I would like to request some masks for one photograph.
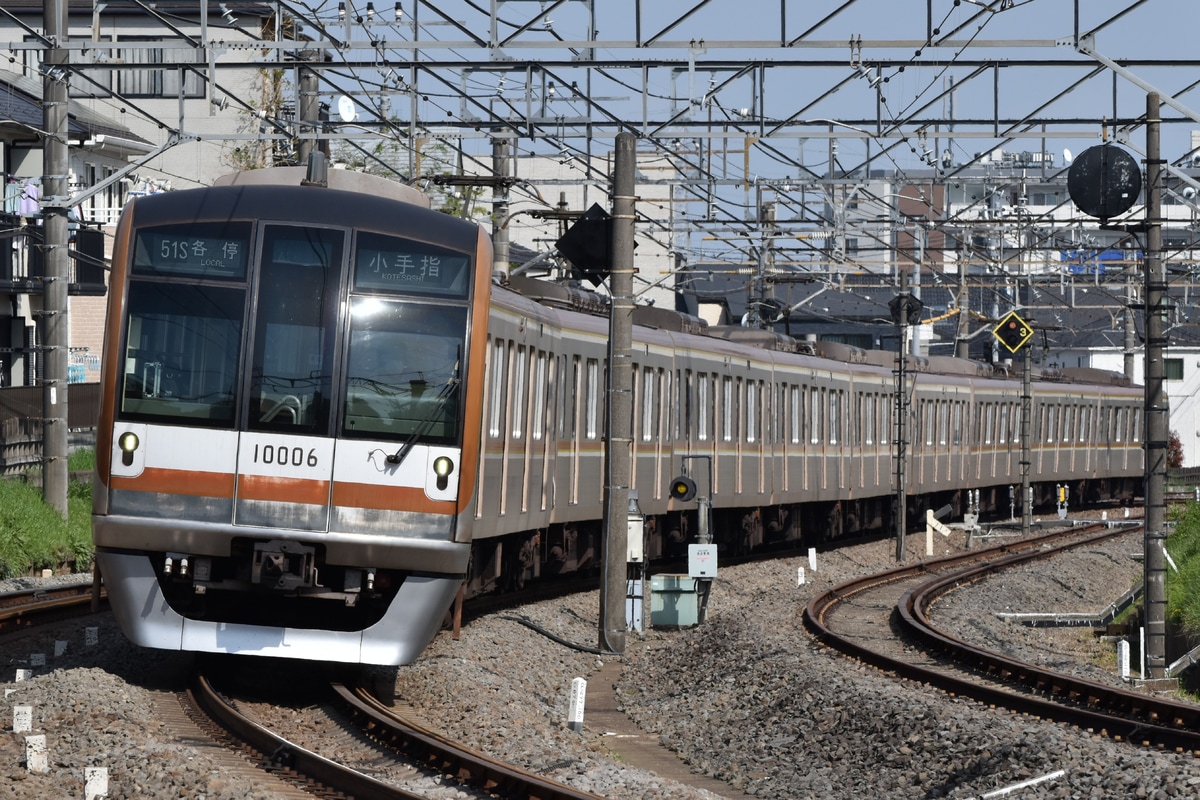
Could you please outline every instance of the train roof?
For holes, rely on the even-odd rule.
[[[857,364],[888,369],[896,368],[896,351],[865,349],[839,342],[798,339],[775,331],[731,325],[709,325],[695,315],[649,306],[635,306],[633,322],[636,326],[702,336],[768,351],[802,354],[853,365]],[[609,303],[606,297],[573,283],[560,283],[517,275],[509,277],[502,286],[543,306],[595,316],[608,314]],[[977,360],[937,355],[927,357],[907,355],[905,365],[910,372],[982,378],[1011,378],[1020,375],[1005,364],[993,365]],[[1039,381],[1128,387],[1132,384],[1123,374],[1092,368],[1052,369],[1034,366],[1030,376]]]
[[[429,197],[417,189],[398,182],[369,174],[345,169],[330,169],[327,173],[327,188],[356,192],[418,205],[427,209],[431,207]],[[293,166],[240,171],[217,178],[213,186],[300,186],[307,179],[308,171],[307,167]]]

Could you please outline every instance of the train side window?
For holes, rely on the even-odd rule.
[[[599,438],[600,388],[600,378],[599,362],[595,359],[586,359],[585,420],[584,432],[587,439],[592,440]]]
[[[1142,426],[1142,421],[1141,410],[1136,408],[1130,408],[1128,417],[1130,425],[1129,432],[1128,441],[1136,443],[1140,441],[1140,437]]]
[[[564,384],[556,389],[555,410],[557,420],[555,425],[556,437],[562,440],[566,435],[568,420],[569,398],[573,395],[572,386]],[[554,356],[555,361],[554,370],[556,386],[567,378],[566,368],[567,360],[565,355]]]
[[[759,412],[759,395],[757,383],[753,381],[746,381],[746,442],[755,443],[761,439],[758,429],[760,417]]]
[[[865,398],[863,421],[864,436],[863,437],[864,444],[870,445],[874,444],[876,436],[876,411],[878,404],[878,396],[874,394],[868,394]]]
[[[532,417],[530,423],[530,433],[533,439],[539,441],[543,439],[547,426],[545,417],[547,396],[553,384],[547,377],[548,359],[546,352],[539,350],[536,355],[534,380],[532,384],[533,395],[533,402]]]
[[[251,377],[251,411],[248,428],[255,430],[282,430],[294,432],[327,433],[331,406],[333,343],[339,308],[339,284],[344,253],[345,231],[298,226],[266,225],[262,243]]]
[[[998,440],[1000,444],[1005,444],[1008,440],[1008,435],[1010,431],[1009,424],[1009,403],[999,403],[999,436]]]
[[[952,445],[959,446],[963,444],[963,429],[964,403],[960,401],[956,401],[953,405]]]
[[[879,444],[888,446],[891,442],[891,437],[893,433],[893,424],[894,402],[889,398],[881,397],[879,409]]]
[[[501,435],[501,427],[505,402],[504,381],[506,357],[507,350],[505,341],[501,339],[494,339],[492,350],[492,357],[490,361],[490,382],[489,391],[491,402],[488,430],[489,438],[498,439]]]
[[[937,408],[938,444],[943,447],[947,444],[948,432],[949,403],[946,400],[936,401]]]
[[[730,441],[733,437],[733,383],[731,377],[726,376],[722,378],[721,387],[721,419],[722,437],[724,441]]]
[[[818,387],[810,387],[809,394],[809,438],[810,444],[821,444],[821,434],[822,430],[821,421],[821,393]]]
[[[789,426],[790,442],[794,444],[799,444],[802,440],[802,425],[803,413],[801,388],[794,385],[788,387],[789,397]]]
[[[864,416],[865,395],[861,392],[855,392],[852,396],[854,408],[853,413],[848,414],[847,424],[849,429],[847,440],[851,445],[863,443],[865,439],[863,430]]]
[[[934,442],[935,433],[935,410],[934,403],[928,400],[923,400],[921,403],[923,410],[923,424],[924,442],[927,447],[932,446]]]
[[[573,356],[572,367],[572,376],[571,387],[572,405],[570,409],[570,436],[571,440],[577,440],[579,435],[579,422],[583,409],[584,385],[584,376],[582,360],[580,356]]]
[[[985,444],[992,444],[994,440],[993,435],[993,430],[995,423],[994,417],[995,411],[995,404],[988,402],[985,406],[985,411],[983,417],[983,432],[984,436],[983,440]]]
[[[654,436],[654,424],[656,408],[654,399],[655,387],[653,376],[653,368],[645,366],[641,372],[640,387],[636,387],[634,392],[635,402],[640,404],[641,411],[640,430],[641,440],[645,442],[652,441]],[[636,380],[637,370],[635,369],[634,373]],[[640,394],[635,390],[640,388]]]
[[[673,424],[673,417],[677,419],[676,405],[670,401],[674,388],[672,378],[672,371],[668,369],[660,369],[658,372],[660,384],[660,395],[666,402],[662,403],[662,412],[661,429],[663,437],[669,437],[671,433]]]
[[[526,392],[528,384],[527,371],[528,361],[526,345],[518,345],[512,362],[513,374],[512,433],[513,440],[521,440],[525,432],[526,400]]]
[[[709,419],[711,413],[710,386],[707,374],[700,374],[697,378],[697,407],[698,411],[697,428],[697,439],[705,442],[708,438]]]
[[[828,394],[829,404],[828,429],[829,444],[835,445],[839,443],[841,419],[841,401],[843,393],[839,390],[830,390]]]

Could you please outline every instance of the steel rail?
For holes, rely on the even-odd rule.
[[[349,687],[336,683],[331,686],[348,707],[366,735],[374,741],[453,777],[462,783],[508,800],[601,800],[601,796],[567,786],[497,760],[455,742],[397,713],[361,687]]]
[[[1058,532],[978,551],[905,566],[845,582],[814,598],[804,610],[803,623],[818,639],[837,650],[886,671],[1003,708],[1039,716],[1148,746],[1200,753],[1200,707],[1157,698],[1036,667],[975,646],[935,628],[929,620],[927,611],[940,595],[1011,565],[1049,556],[1066,549],[1087,545],[1129,531],[1092,526],[1064,533]],[[937,654],[958,663],[960,669],[977,672],[978,677],[964,677],[894,658],[839,634],[826,623],[833,608],[867,590],[936,570],[940,574],[902,594],[895,610],[902,627]],[[982,683],[986,679],[1013,687],[1000,688]],[[1070,542],[1060,541],[1073,534]]]
[[[1110,735],[1140,741],[1143,745],[1189,751],[1200,754],[1200,706],[1171,700],[1103,684],[1029,664],[967,642],[938,628],[929,617],[929,610],[939,598],[961,586],[978,580],[1005,567],[1050,556],[1054,551],[1018,554],[991,564],[975,566],[948,576],[936,578],[906,593],[897,607],[903,628],[936,651],[989,677],[1037,693],[1033,695],[1017,695],[1007,703],[1008,707],[1106,731]],[[1085,541],[1072,543],[1063,550],[1083,545]]]
[[[354,798],[358,800],[415,800],[423,796],[382,782],[316,754],[281,737],[246,717],[216,691],[205,676],[197,672],[187,693],[191,702],[240,743],[261,757],[264,769],[276,774],[301,776],[308,784],[306,788],[317,796]]]
[[[100,606],[92,608],[93,596],[93,587],[91,583],[0,593],[0,635],[12,633],[18,630],[84,615],[107,608],[107,597],[104,591],[100,593]]]

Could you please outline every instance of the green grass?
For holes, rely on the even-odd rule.
[[[36,573],[43,569],[84,571],[91,568],[93,550],[91,538],[91,484],[74,481],[68,483],[68,521],[64,521],[55,510],[44,504],[41,489],[18,480],[0,480],[0,579]],[[79,451],[69,458],[69,471],[89,470],[94,460],[94,451]]]
[[[1200,503],[1187,503],[1186,510],[1177,517],[1176,527],[1167,540],[1166,549],[1179,572],[1172,571],[1169,566],[1166,575],[1167,617],[1177,621],[1190,633],[1200,632],[1200,543]]]

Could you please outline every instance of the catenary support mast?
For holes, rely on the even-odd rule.
[[[69,73],[66,68],[70,52],[61,46],[67,36],[65,0],[43,0],[46,36],[52,45],[45,50],[43,66],[43,145],[44,167],[41,202],[44,244],[43,306],[40,319],[40,332],[43,399],[43,500],[65,518],[67,514],[68,398],[67,386],[69,347],[67,306],[69,271],[68,248],[68,95]]]

